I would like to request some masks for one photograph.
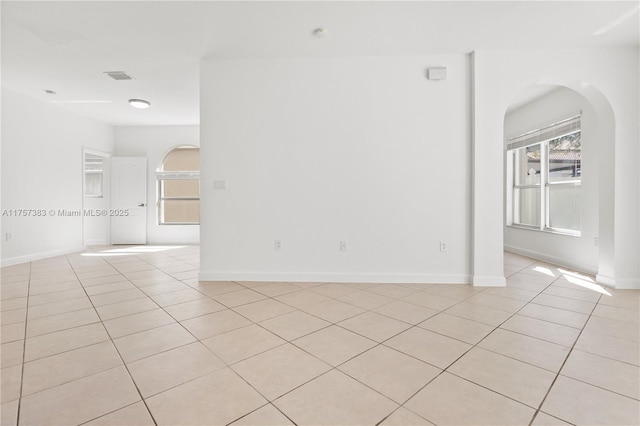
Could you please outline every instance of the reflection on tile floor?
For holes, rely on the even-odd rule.
[[[367,284],[238,282],[198,282],[199,247],[142,247],[95,247],[87,252],[2,268],[1,306],[2,342],[1,425],[230,425],[488,425],[602,424],[631,425],[640,424],[640,292],[601,288],[589,277],[517,255],[505,253],[506,288],[476,288],[466,285]]]

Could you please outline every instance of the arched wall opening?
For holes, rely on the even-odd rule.
[[[505,158],[505,188],[504,209],[505,213],[504,246],[505,250],[597,275],[600,282],[612,285],[614,281],[614,223],[613,200],[610,195],[614,193],[614,160],[615,123],[611,106],[596,89],[582,82],[575,84],[559,81],[552,84],[536,84],[523,88],[510,103],[504,116],[504,135],[505,145],[512,138],[527,132],[579,114],[581,131],[581,166],[578,205],[571,206],[567,204],[566,208],[575,208],[580,221],[576,230],[580,235],[528,229],[514,225],[511,215],[514,201],[511,197],[512,171],[508,171],[510,158]],[[543,185],[539,193],[546,202],[545,194],[550,187]],[[554,160],[549,157],[548,164]]]
[[[477,286],[502,286],[506,284],[503,267],[504,229],[504,115],[513,100],[523,88],[538,84],[551,84],[574,90],[588,101],[592,108],[597,121],[597,139],[601,141],[598,152],[598,235],[599,239],[597,277],[598,282],[621,288],[640,288],[640,267],[637,260],[640,256],[640,192],[638,188],[640,177],[637,165],[640,158],[640,129],[637,118],[640,113],[640,103],[637,95],[640,85],[637,49],[614,49],[606,50],[475,51],[471,57],[472,75],[472,119],[473,251],[472,256],[473,284]]]

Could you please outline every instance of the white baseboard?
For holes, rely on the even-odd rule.
[[[470,278],[468,275],[428,274],[383,274],[361,273],[356,274],[340,273],[311,273],[289,272],[252,272],[230,271],[200,271],[199,276],[199,281],[261,281],[284,282],[326,282],[349,283],[421,283],[430,284],[438,283],[451,284],[470,284]]]
[[[640,280],[631,278],[630,279],[618,278],[616,279],[615,280],[615,289],[633,289],[637,290],[640,289]]]
[[[616,282],[615,278],[608,276],[600,274],[596,274],[596,282],[603,285],[614,288],[616,283]]]
[[[471,284],[475,287],[506,287],[506,280],[504,276],[473,276]]]
[[[2,267],[35,261],[53,257],[60,256],[80,252],[85,250],[85,246],[78,246],[44,252],[35,253],[3,259],[1,261],[1,265]]]
[[[105,239],[94,239],[92,240],[85,240],[85,246],[104,246],[109,245],[108,241]]]
[[[506,251],[532,258],[560,266],[566,267],[576,271],[586,273],[592,275],[597,275],[597,270],[593,266],[576,262],[572,260],[557,257],[546,254],[509,245],[503,245]]]

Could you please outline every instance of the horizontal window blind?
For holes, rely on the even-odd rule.
[[[198,172],[165,172],[158,171],[156,174],[158,180],[163,180],[167,179],[176,180],[188,180],[199,179],[200,173]]]
[[[541,128],[533,130],[510,139],[508,141],[507,149],[510,150],[520,148],[558,138],[580,131],[581,127],[581,113]]]

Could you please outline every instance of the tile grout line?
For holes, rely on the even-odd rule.
[[[118,348],[115,344],[108,330],[105,326],[95,306],[86,291],[85,287],[81,283],[82,287],[98,317],[103,328],[109,337],[109,340],[118,354],[123,366],[127,372],[127,374],[134,386],[146,408],[150,416],[153,421],[155,426],[159,425],[158,424],[146,403],[137,384],[133,378],[129,369]],[[75,270],[72,264],[69,260],[67,256],[65,256],[66,261],[67,261],[75,274]],[[99,418],[110,413],[105,413],[95,418]],[[125,407],[119,407],[118,410],[123,408]],[[89,421],[94,420],[90,419]]]
[[[27,286],[27,295],[25,316],[24,323],[24,335],[23,346],[22,361],[21,370],[20,385],[18,399],[18,404],[16,421],[16,425],[20,425],[20,417],[22,402],[23,383],[24,375],[26,352],[27,332],[28,322],[29,306],[30,290],[31,286],[32,262],[29,262],[29,278]]]

